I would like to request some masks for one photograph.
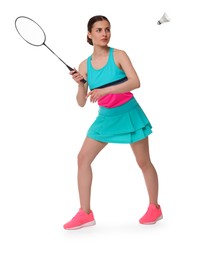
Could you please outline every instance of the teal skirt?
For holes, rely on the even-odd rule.
[[[134,97],[130,101],[118,107],[112,108],[99,107],[98,115],[96,119],[90,127],[87,133],[87,137],[91,138],[98,141],[108,143],[121,143],[130,144],[141,140],[145,138],[152,133],[152,127],[148,119],[140,106]]]

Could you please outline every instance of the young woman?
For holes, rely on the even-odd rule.
[[[149,150],[148,135],[152,133],[152,127],[148,119],[131,92],[140,87],[140,82],[137,74],[129,58],[125,52],[108,46],[111,35],[110,21],[104,16],[99,15],[91,18],[88,23],[88,29],[87,40],[89,44],[93,45],[93,54],[90,56],[79,65],[79,69],[71,72],[72,77],[78,84],[77,101],[80,106],[84,106],[89,98],[91,102],[98,102],[99,108],[99,112],[96,119],[89,129],[88,132],[78,156],[78,183],[80,202],[80,208],[77,214],[68,222],[64,226],[65,229],[77,229],[82,227],[94,225],[95,221],[93,213],[91,209],[90,202],[92,178],[92,171],[91,164],[101,150],[109,143],[122,143],[129,144],[135,156],[137,162],[144,176],[149,198],[149,205],[147,211],[139,221],[142,224],[152,224],[162,218],[162,212],[158,200],[158,177],[155,169],[150,159]],[[88,81],[84,84],[82,81],[83,78]]]

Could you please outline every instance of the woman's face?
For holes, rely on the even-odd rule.
[[[92,40],[93,44],[94,45],[101,46],[105,46],[109,43],[111,35],[110,29],[110,25],[108,21],[104,20],[96,22],[95,22],[92,27],[91,32],[88,32],[88,37]]]

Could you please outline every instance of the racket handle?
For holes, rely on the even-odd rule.
[[[70,71],[71,71],[75,70],[69,66],[70,65],[65,64]],[[85,84],[87,81],[84,79],[82,79],[81,82]]]
[[[84,79],[82,79],[81,82],[85,84],[87,81]]]

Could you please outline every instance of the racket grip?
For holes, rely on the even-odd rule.
[[[70,71],[71,71],[75,70],[69,66],[70,65],[65,64]],[[85,84],[87,81],[84,79],[82,79],[81,82]]]
[[[84,79],[82,79],[81,82],[85,84],[87,81]]]

